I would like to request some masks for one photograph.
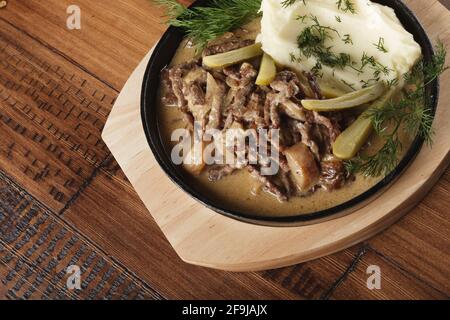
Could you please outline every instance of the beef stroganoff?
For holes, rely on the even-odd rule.
[[[182,14],[190,10],[179,5],[178,12],[172,12],[172,23],[186,29],[189,35],[180,46],[171,64],[161,73],[159,120],[161,135],[174,162],[183,166],[202,191],[229,208],[263,216],[287,216],[320,211],[346,202],[371,188],[392,170],[408,149],[417,134],[431,135],[431,124],[427,123],[428,111],[421,95],[425,81],[443,71],[442,54],[445,62],[445,50],[439,51],[434,62],[435,69],[427,76],[421,63],[421,48],[403,27],[392,9],[364,0],[342,1],[291,1],[269,0],[244,2],[235,0],[215,11],[216,18],[229,15],[238,7],[242,16],[233,15],[236,25],[229,24],[230,30],[205,30],[205,35],[195,28],[195,19],[208,19],[208,10]],[[404,117],[396,122],[387,118],[389,109],[403,113]],[[413,116],[421,111],[422,118]]]

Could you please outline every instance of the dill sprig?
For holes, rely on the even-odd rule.
[[[237,28],[259,16],[259,11],[261,4],[261,0],[230,0],[226,1],[214,0],[209,1],[209,6],[205,7],[186,8],[176,0],[152,0],[158,5],[163,6],[166,10],[167,23],[172,26],[178,27],[182,29],[186,32],[187,36],[199,50],[203,49],[209,41],[213,40],[227,32]]]
[[[361,70],[368,66],[373,70],[373,74],[375,78],[377,78],[382,74],[386,76],[388,76],[392,70],[390,69],[386,66],[382,64],[377,60],[376,60],[374,56],[370,56],[365,52],[363,52],[363,55],[361,59]]]
[[[359,157],[353,160],[345,162],[345,166],[347,171],[351,173],[362,173],[366,176],[377,177],[389,174],[396,167],[397,163],[397,152],[401,145],[398,138],[392,136],[388,137],[384,146],[373,156],[365,158],[366,157]]]
[[[294,4],[298,1],[302,1],[302,2],[306,7],[306,0],[285,0],[281,2],[281,3],[284,8],[286,8]]]
[[[440,41],[436,48],[436,52],[430,63],[419,62],[405,78],[409,87],[415,87],[415,90],[405,92],[403,97],[398,101],[391,100],[382,108],[376,108],[368,110],[366,115],[372,122],[375,132],[385,140],[383,147],[375,154],[371,156],[367,156],[361,155],[350,161],[346,162],[347,170],[352,173],[361,173],[366,176],[376,177],[389,174],[399,162],[399,155],[402,148],[399,134],[401,129],[405,130],[409,135],[421,137],[427,144],[431,146],[433,142],[434,131],[432,127],[434,118],[433,109],[426,96],[425,87],[436,79],[449,68],[445,66],[446,54],[445,48]]]
[[[345,34],[343,38],[342,37],[342,41],[346,44],[352,44],[353,46],[353,41],[350,34]]]
[[[344,12],[351,12],[349,13],[355,14],[356,12],[355,6],[353,2],[350,0],[337,0],[336,3],[337,6],[339,10],[341,10]]]
[[[297,44],[302,54],[308,58],[313,56],[323,65],[334,68],[343,69],[349,67],[354,69],[351,57],[348,53],[335,53],[331,51],[331,47],[327,47],[325,43],[327,39],[333,39],[332,34],[336,34],[339,38],[340,36],[339,32],[335,29],[329,26],[325,26],[321,24],[316,16],[311,15],[307,18],[313,21],[311,25],[303,29],[297,38]],[[351,41],[349,34],[348,37],[344,37],[343,41]],[[300,20],[304,23],[306,18],[303,15]]]
[[[376,43],[372,44],[380,51],[384,53],[387,53],[388,51],[385,46],[385,39],[382,37],[380,37],[378,43],[374,44]]]
[[[159,6],[164,7],[166,12],[165,13],[164,17],[168,19],[168,20],[175,19],[184,13],[187,9],[187,7],[177,1],[173,0],[153,0],[154,3]]]

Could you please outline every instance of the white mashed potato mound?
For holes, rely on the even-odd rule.
[[[397,78],[401,84],[404,75],[417,63],[421,56],[421,47],[415,41],[412,35],[406,31],[396,16],[393,9],[367,0],[351,0],[355,10],[353,14],[348,10],[339,9],[336,0],[299,0],[287,7],[283,7],[281,0],[262,0],[262,11],[261,32],[257,40],[262,43],[263,49],[268,54],[279,64],[293,69],[299,72],[312,70],[318,61],[316,57],[312,56],[308,58],[300,54],[297,38],[304,29],[314,23],[311,17],[316,17],[321,26],[330,27],[337,31],[327,31],[332,38],[325,41],[325,47],[330,47],[330,51],[335,54],[348,54],[351,58],[353,68],[349,66],[342,68],[322,65],[320,82],[330,84],[348,90],[361,88],[374,81],[374,69],[369,65],[361,69],[361,60],[364,53],[368,57],[372,57],[381,65],[390,69],[389,74],[380,73],[378,81],[391,81]],[[351,39],[346,43],[343,38]],[[292,59],[293,55],[301,59]],[[382,48],[378,45],[382,40]]]

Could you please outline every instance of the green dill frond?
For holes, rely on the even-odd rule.
[[[446,61],[446,57],[447,53],[444,44],[439,40],[436,47],[435,53],[432,59],[432,62],[423,66],[423,71],[425,86],[433,81],[450,67],[445,65]]]
[[[286,8],[294,4],[298,1],[302,1],[303,5],[307,6],[306,5],[306,0],[283,0],[281,3],[284,8]]]
[[[164,7],[165,11],[165,13],[164,17],[165,17],[170,20],[175,19],[184,13],[187,9],[184,5],[175,0],[153,0],[153,2],[157,5],[161,7]]]
[[[361,70],[362,70],[367,66],[368,66],[373,70],[373,74],[375,78],[377,78],[382,74],[386,76],[388,76],[393,70],[382,64],[377,60],[376,60],[374,56],[370,56],[365,52],[364,51],[361,60]]]
[[[311,20],[312,24],[304,29],[297,38],[297,43],[300,50],[303,55],[308,58],[312,56],[316,57],[320,64],[334,68],[344,69],[345,67],[349,67],[353,68],[352,60],[350,55],[346,53],[335,53],[331,51],[331,47],[326,46],[325,42],[329,39],[333,39],[332,34],[336,34],[339,38],[340,36],[339,32],[335,29],[331,27],[322,25],[316,16],[310,15],[312,16],[306,17]],[[350,35],[346,35],[341,39],[347,43],[352,43]],[[304,22],[306,18],[305,17],[301,17],[302,22]]]
[[[385,139],[385,144],[375,155],[367,157],[360,156],[346,163],[347,170],[351,173],[361,173],[367,176],[377,177],[383,175],[389,174],[395,167],[398,163],[398,156],[402,146],[398,137],[398,131],[402,128],[412,137],[417,136],[421,137],[428,145],[432,145],[433,139],[435,133],[432,126],[434,118],[432,106],[429,105],[425,90],[425,86],[436,79],[449,68],[445,66],[446,55],[446,51],[442,43],[439,42],[436,48],[436,52],[430,63],[425,63],[420,60],[404,78],[407,83],[414,86],[415,90],[405,92],[404,96],[398,101],[391,101],[382,108],[370,109],[366,111],[366,117],[370,119],[377,134]],[[366,55],[364,59],[367,64],[372,65],[373,60]],[[395,128],[389,132],[388,128]],[[392,85],[396,85],[397,81]]]
[[[398,154],[402,147],[401,143],[397,136],[394,135],[387,138],[386,142],[382,148],[374,155],[369,157],[358,157],[345,163],[346,168],[351,174],[359,173],[369,177],[377,177],[390,174],[397,165],[398,161]]]
[[[356,12],[355,6],[353,2],[350,0],[337,0],[336,3],[337,6],[339,10],[341,10],[344,12],[351,12],[349,13],[355,14]]]
[[[344,84],[353,90],[357,90],[355,88],[355,84],[352,84],[342,79],[343,80],[341,80],[343,84]]]
[[[384,53],[387,53],[388,51],[386,47],[385,46],[385,39],[382,37],[380,37],[378,43],[376,44],[374,43],[373,45],[380,51]]]
[[[353,40],[352,42],[351,35],[349,34],[345,34],[343,38],[342,37],[342,41],[346,44],[352,44],[353,46]]]
[[[225,1],[215,0],[211,0],[208,7],[195,7],[191,9],[183,7],[177,0],[153,0],[159,5],[166,7],[169,19],[167,23],[172,26],[178,27],[184,30],[189,38],[199,50],[204,48],[208,42],[222,35],[227,32],[237,28],[259,16],[259,11],[261,4],[261,0],[231,0]]]
[[[390,80],[388,80],[387,79],[386,84],[388,88],[392,88],[398,85],[399,84],[399,80],[398,78],[394,78]]]

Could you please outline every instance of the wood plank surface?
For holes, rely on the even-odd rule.
[[[24,298],[35,299],[64,298],[151,299],[194,298],[353,299],[441,299],[450,297],[449,207],[450,177],[449,170],[420,205],[389,230],[365,243],[331,256],[292,267],[256,273],[229,273],[191,266],[180,261],[133,190],[100,138],[105,121],[118,94],[131,72],[166,28],[160,22],[161,11],[145,0],[92,1],[88,0],[9,0],[6,8],[0,11],[0,299]],[[67,291],[65,270],[71,263],[82,266],[82,291]],[[71,31],[66,28],[66,6],[76,3],[82,9],[82,29]],[[383,277],[381,290],[369,290],[366,286],[368,265],[380,265]],[[448,32],[432,21],[436,18],[428,15],[426,23],[429,30]],[[421,0],[405,1],[416,10],[428,10]],[[429,1],[430,5],[445,8],[436,1]]]

